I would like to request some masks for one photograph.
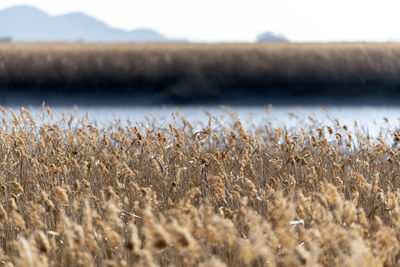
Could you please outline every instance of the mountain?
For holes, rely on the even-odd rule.
[[[289,42],[289,40],[284,36],[280,34],[278,34],[271,32],[265,32],[257,36],[257,41],[260,42]]]
[[[58,16],[51,16],[41,10],[34,7],[26,6],[16,6],[0,11],[0,37],[11,37],[13,41],[40,42],[73,42],[77,41],[90,42],[163,42],[174,41],[168,39],[158,32],[148,29],[140,29],[131,31],[127,31],[110,27],[106,24],[83,13],[76,12]]]

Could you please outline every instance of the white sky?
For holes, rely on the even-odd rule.
[[[36,6],[53,15],[57,15],[74,11],[80,11],[102,20],[111,26],[130,30],[138,28],[150,28],[158,31],[169,37],[184,38],[194,41],[212,42],[223,41],[253,41],[259,33],[266,31],[281,33],[293,41],[384,41],[396,39],[400,39],[400,0],[270,0],[111,0],[27,0],[23,1],[13,0],[0,0],[0,9],[21,4]]]

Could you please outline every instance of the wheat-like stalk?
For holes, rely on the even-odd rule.
[[[164,128],[148,128],[140,124],[115,127],[89,125],[83,118],[72,124],[69,119],[49,124],[45,119],[54,113],[46,107],[37,117],[45,120],[40,121],[25,108],[19,113],[4,110],[4,121],[0,136],[0,262],[8,266],[314,266],[398,266],[400,257],[400,211],[398,134],[387,129],[381,138],[371,139],[357,130],[340,124],[330,127],[321,126],[317,121],[288,130],[267,125],[248,129],[239,121],[233,120],[230,126],[224,126],[210,115],[210,121],[199,131],[183,118]]]

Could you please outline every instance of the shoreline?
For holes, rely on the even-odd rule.
[[[275,97],[230,99],[223,101],[195,101],[191,102],[169,101],[164,101],[165,99],[161,97],[147,96],[106,95],[102,96],[96,95],[79,95],[53,94],[49,95],[18,93],[9,92],[5,94],[0,92],[0,105],[5,107],[10,106],[41,106],[43,102],[50,106],[56,107],[67,106],[93,107],[96,106],[110,107],[114,106],[129,107],[141,107],[181,106],[202,106],[206,107],[225,106],[237,107],[244,106],[266,106],[270,105],[277,106],[346,106],[392,106],[396,107],[400,106],[400,102],[398,99],[386,97],[368,97],[338,98],[314,97],[283,98]]]
[[[400,105],[400,44],[388,43],[274,44],[78,44],[11,44],[0,44],[0,102],[7,103],[26,100],[32,102],[42,101],[107,105],[119,104],[124,105],[151,105],[174,104],[184,105],[203,104],[215,105],[224,104],[261,105],[270,103],[311,104],[381,104]]]

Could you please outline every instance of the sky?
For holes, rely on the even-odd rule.
[[[37,7],[52,15],[58,15],[78,11],[82,12],[101,20],[111,26],[128,30],[140,28],[149,28],[160,32],[168,37],[175,38],[184,38],[192,41],[209,42],[254,41],[257,35],[266,31],[270,31],[282,34],[292,41],[309,42],[320,41],[324,42],[335,41],[381,41],[400,40],[400,0],[394,0],[259,0],[115,0],[111,1],[93,0],[0,0],[0,10],[15,5],[29,5]]]

